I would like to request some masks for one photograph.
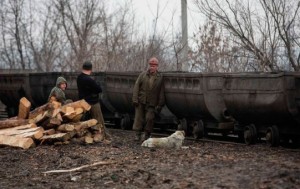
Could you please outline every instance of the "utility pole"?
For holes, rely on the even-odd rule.
[[[181,40],[182,48],[181,59],[179,67],[180,71],[188,71],[189,68],[188,63],[188,37],[187,20],[187,0],[181,0],[181,15],[182,33],[182,42]]]

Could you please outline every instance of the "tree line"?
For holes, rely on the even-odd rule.
[[[181,34],[174,25],[173,20],[170,21],[171,32],[158,30],[158,20],[162,19],[159,13],[164,10],[158,2],[157,11],[154,16],[152,32],[142,34],[139,30],[140,24],[135,13],[132,9],[132,1],[128,0],[121,4],[116,3],[114,11],[108,11],[108,1],[100,0],[1,0],[0,5],[0,28],[1,32],[0,41],[0,69],[25,69],[41,71],[79,71],[83,61],[89,60],[94,63],[95,71],[140,71],[147,68],[147,60],[154,55],[160,60],[160,71],[176,71],[181,69],[178,65],[182,63],[181,53],[183,45],[181,41]],[[189,7],[194,7],[193,11],[198,11],[200,16],[205,18],[205,22],[199,25],[197,29],[189,39],[189,46],[188,71],[207,72],[267,71],[298,71],[300,63],[300,15],[299,17],[300,0],[192,0],[188,2]],[[189,18],[189,24],[195,18]]]

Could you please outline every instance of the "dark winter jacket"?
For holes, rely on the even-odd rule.
[[[102,91],[101,86],[97,84],[95,80],[89,75],[82,73],[77,77],[77,81],[78,93],[79,99],[83,99],[91,105],[95,104],[99,102],[99,93],[103,92]]]
[[[60,88],[60,84],[62,83],[66,83],[67,85],[67,82],[65,78],[63,77],[58,77],[56,81],[56,86],[53,88],[52,89],[48,98],[48,102],[52,96],[54,96],[58,102],[62,103],[63,104],[65,103],[66,99],[64,91]]]
[[[155,77],[152,86],[149,86],[150,75],[149,71],[143,71],[139,76],[135,83],[133,91],[133,95],[132,99],[134,104],[139,103],[146,104],[154,107],[158,106],[162,107],[165,103],[164,88],[163,81],[163,77],[161,73],[157,72],[153,77]]]

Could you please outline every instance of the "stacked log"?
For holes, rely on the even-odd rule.
[[[62,106],[58,101],[51,101],[44,105],[37,108],[30,112],[31,103],[25,98],[20,99],[19,112],[17,117],[7,119],[7,120],[0,121],[0,145],[5,145],[27,149],[34,146],[44,144],[66,144],[71,142],[82,143],[86,143],[88,144],[96,142],[101,142],[104,138],[102,133],[100,133],[99,124],[97,126],[97,120],[93,119],[81,121],[81,118],[85,112],[89,111],[91,107],[85,100],[81,100],[67,104]]]

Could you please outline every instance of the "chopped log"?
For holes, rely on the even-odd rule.
[[[28,124],[29,120],[25,119],[18,119],[12,118],[14,119],[10,119],[2,120],[0,122],[0,129],[9,128],[10,128],[22,125]]]
[[[89,111],[91,107],[83,98],[82,100],[81,100],[67,104],[61,107],[62,111],[64,112],[67,107],[73,107],[74,109],[78,108],[82,108],[84,112],[87,111]]]
[[[96,125],[98,121],[95,119],[91,119],[86,121],[76,123],[75,128],[76,131],[82,130],[93,126]]]
[[[67,133],[55,133],[57,134],[49,135],[45,135],[39,139],[43,142],[41,143],[46,142],[52,143],[53,142],[62,141],[62,142],[66,141],[70,139],[70,135]]]
[[[34,124],[29,124],[25,125],[17,127],[4,129],[0,130],[0,135],[16,136],[20,136],[20,137],[38,139],[42,137],[43,135],[44,129],[40,127],[38,127]]]
[[[89,136],[85,136],[84,138],[84,142],[87,144],[92,144],[93,142],[93,137]]]
[[[12,136],[4,135],[0,135],[0,144],[9,146],[18,147],[25,149],[27,149],[31,147],[35,146],[35,144],[32,138],[26,138],[18,136]]]
[[[48,119],[48,110],[43,110],[45,111],[40,112],[40,114],[35,115],[35,117],[30,118],[29,123],[34,123],[39,124],[47,119]]]
[[[53,101],[52,103],[51,101],[51,107],[54,109],[60,109],[62,105],[61,104],[61,103],[57,101]]]
[[[83,108],[79,107],[81,108],[75,108],[75,111],[77,115],[80,114],[82,114],[84,112]]]
[[[44,113],[46,111],[50,109],[51,105],[51,103],[46,103],[48,104],[45,104],[41,106],[36,108],[32,111],[29,113],[29,119],[33,119],[39,115]]]
[[[61,110],[64,115],[64,116],[68,116],[74,113],[75,111],[73,107],[65,106],[63,106]]]
[[[71,108],[68,112],[67,110],[67,112],[63,117],[68,119],[71,122],[77,122],[81,119],[83,112],[83,108],[76,108],[72,110]],[[67,109],[71,107],[67,107],[66,109]]]
[[[60,131],[65,132],[69,132],[74,130],[74,125],[70,124],[63,124],[59,126],[58,126],[57,130]]]
[[[53,102],[49,102],[41,106],[36,108],[32,111],[29,114],[29,119],[33,119],[40,114],[42,114],[46,111],[47,111],[52,114],[54,113],[54,110],[59,109],[61,107],[61,103],[55,101]]]
[[[31,124],[25,124],[23,125],[10,128],[1,129],[0,132],[0,134],[6,133],[14,130],[20,130],[20,131],[32,128],[36,128],[37,126],[37,125],[33,123]]]
[[[61,121],[58,118],[54,117],[49,117],[49,114],[46,115],[44,120],[39,122],[39,125],[46,129],[54,128],[60,125],[61,125]]]
[[[61,120],[59,118],[55,117],[54,117],[50,119],[49,124],[51,124],[51,126],[57,126],[61,125]]]
[[[58,113],[56,116],[56,118],[62,122],[63,120],[61,114],[62,113]]]
[[[81,118],[82,118],[83,114],[80,114],[75,116],[69,121],[76,123],[76,122],[80,122]]]
[[[20,99],[19,107],[18,118],[26,119],[28,118],[31,106],[31,103],[24,97]]]
[[[52,113],[51,117],[58,117],[56,116],[60,113],[61,109],[59,108],[55,108]]]
[[[6,131],[17,130],[23,130],[31,128],[35,128],[38,126],[36,124],[32,123],[30,124],[25,124],[23,125],[10,128],[1,129],[0,132],[1,133],[5,133]]]
[[[52,129],[45,130],[43,134],[46,135],[50,135],[55,134],[55,129],[52,128]]]
[[[44,134],[43,135],[44,129],[41,127],[36,127],[38,128],[30,129],[31,130],[27,129],[29,130],[25,133],[19,135],[18,133],[18,136],[21,136],[27,138],[29,137],[35,139],[40,139]]]
[[[94,135],[93,138],[94,142],[100,142],[104,140],[104,136],[102,134],[98,133]]]

